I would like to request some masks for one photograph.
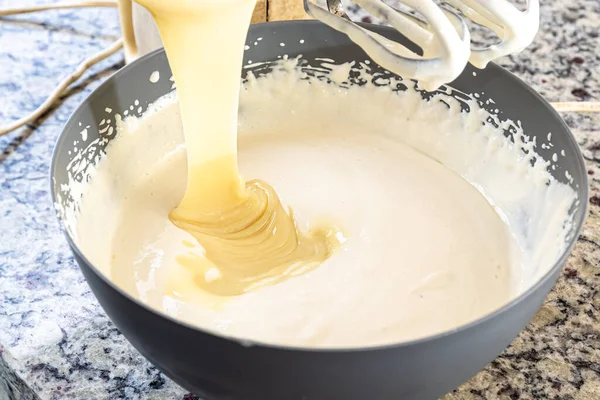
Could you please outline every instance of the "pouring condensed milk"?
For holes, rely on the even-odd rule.
[[[408,340],[454,328],[499,308],[521,290],[520,282],[538,271],[528,267],[548,264],[562,249],[554,243],[568,230],[563,221],[573,200],[572,190],[554,181],[540,162],[534,167],[518,146],[504,146],[502,129],[481,126],[490,115],[480,112],[462,113],[459,102],[425,102],[418,91],[392,92],[396,80],[383,85],[339,86],[303,73],[291,59],[265,77],[250,76],[240,92],[239,77],[245,39],[255,0],[140,0],[155,18],[177,83],[177,97],[169,93],[150,108],[143,117],[125,119],[86,189],[77,223],[77,240],[87,257],[123,289],[158,310],[194,324],[240,338],[300,346],[360,346]],[[100,227],[96,210],[109,201],[116,206]],[[539,198],[552,198],[552,209],[537,206]],[[117,194],[109,200],[105,194],[109,182]],[[498,189],[508,182],[514,187],[510,195]],[[554,220],[550,229],[539,221]],[[533,143],[517,142],[531,151]],[[259,179],[244,181],[239,173]],[[552,251],[539,251],[552,242]],[[135,174],[145,165],[149,172]],[[354,64],[341,66],[348,73]],[[361,72],[369,80],[367,65]],[[295,212],[284,207],[289,200]]]
[[[191,233],[202,245],[210,262],[198,262],[198,257],[182,257],[180,261],[198,269],[201,276],[195,281],[206,290],[221,295],[237,295],[266,281],[275,283],[301,270],[307,270],[328,258],[338,245],[334,227],[314,227],[311,233],[304,233],[297,229],[292,213],[284,208],[273,188],[263,181],[255,180],[244,183],[238,172],[237,157],[237,115],[239,96],[239,73],[241,69],[244,42],[256,0],[198,1],[186,0],[174,2],[143,0],[141,4],[147,7],[154,17],[162,37],[178,87],[179,100],[188,152],[188,182],[185,196],[179,206],[169,215],[175,225]]]

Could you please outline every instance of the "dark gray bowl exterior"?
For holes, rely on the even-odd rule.
[[[425,339],[401,344],[367,349],[319,350],[289,348],[253,343],[243,343],[183,324],[149,309],[114,286],[89,263],[67,235],[73,253],[95,295],[108,315],[134,347],[175,382],[206,400],[260,400],[405,399],[435,399],[452,390],[475,374],[504,350],[533,317],[555,282],[574,241],[552,270],[530,290],[500,310],[464,327]],[[552,131],[555,148],[566,150],[566,157],[561,157],[555,176],[564,183],[564,171],[568,169],[574,180],[573,186],[582,200],[575,213],[572,239],[577,237],[586,213],[587,179],[582,158],[576,143],[563,121],[542,98],[514,76],[494,65],[474,75],[471,66],[451,85],[465,92],[483,92],[496,101],[494,107],[504,111],[503,116],[521,120],[526,133],[542,139]],[[116,73],[84,102],[68,122],[55,150],[52,168],[54,197],[62,183],[66,182],[66,166],[71,159],[68,149],[79,133],[78,121],[95,127],[102,118],[106,106],[120,111],[137,99],[146,105],[170,90],[170,72],[164,52],[160,51],[145,57]],[[283,52],[273,41],[285,43],[289,55],[303,54],[307,58],[326,57],[341,61],[368,58],[344,36],[319,23],[304,21],[255,25],[249,31],[248,44],[263,36],[263,45],[251,47],[245,54],[246,60],[261,61],[274,59]],[[159,70],[162,78],[156,85],[148,85],[148,78],[154,70]],[[385,35],[404,40],[392,30],[376,28]],[[549,158],[552,153],[539,149],[542,156]]]

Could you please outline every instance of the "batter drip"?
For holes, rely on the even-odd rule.
[[[299,232],[291,210],[287,213],[273,188],[263,181],[256,180],[245,183],[238,173],[237,156],[237,117],[239,98],[239,75],[242,65],[244,42],[256,0],[215,0],[166,2],[157,0],[141,0],[141,4],[149,10],[155,19],[167,53],[177,85],[188,156],[188,177],[187,190],[180,204],[170,215],[171,222],[194,236],[203,247],[209,263],[196,257],[179,257],[178,261],[194,270],[197,284],[208,292],[225,296],[238,295],[269,283],[275,283],[311,269],[328,258],[339,245],[333,227],[315,227],[311,233]]]

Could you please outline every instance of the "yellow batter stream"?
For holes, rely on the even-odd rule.
[[[185,195],[179,206],[170,215],[171,222],[194,236],[205,250],[206,260],[196,257],[179,257],[177,261],[198,273],[195,283],[207,291],[219,295],[238,295],[266,284],[275,283],[313,268],[328,258],[339,244],[333,227],[314,228],[310,233],[299,232],[292,213],[284,209],[275,190],[264,181],[256,180],[245,182],[238,173],[237,154],[237,121],[240,85],[239,78],[243,60],[243,47],[256,0],[180,0],[174,1],[140,0],[154,17],[166,50],[177,86],[188,158],[188,181]]]

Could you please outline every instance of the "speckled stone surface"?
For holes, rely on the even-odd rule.
[[[72,257],[61,233],[50,202],[48,173],[52,148],[69,114],[104,78],[123,65],[120,53],[100,64],[81,79],[55,112],[29,126],[0,139],[0,399],[90,399],[193,399],[149,364],[130,346],[107,318],[91,293]],[[564,114],[582,148],[588,164],[591,185],[590,214],[585,228],[556,286],[531,324],[508,349],[482,372],[444,399],[562,399],[585,400],[600,399],[600,115]],[[66,74],[81,60],[111,43],[119,34],[116,11],[109,9],[57,11],[0,19],[0,124],[4,124],[35,108],[62,75]],[[521,77],[551,101],[600,100],[600,2],[596,0],[542,0],[542,29],[533,45],[522,54],[500,60],[501,64]],[[14,0],[0,0],[0,7],[22,5]],[[364,15],[354,14],[360,20]]]

